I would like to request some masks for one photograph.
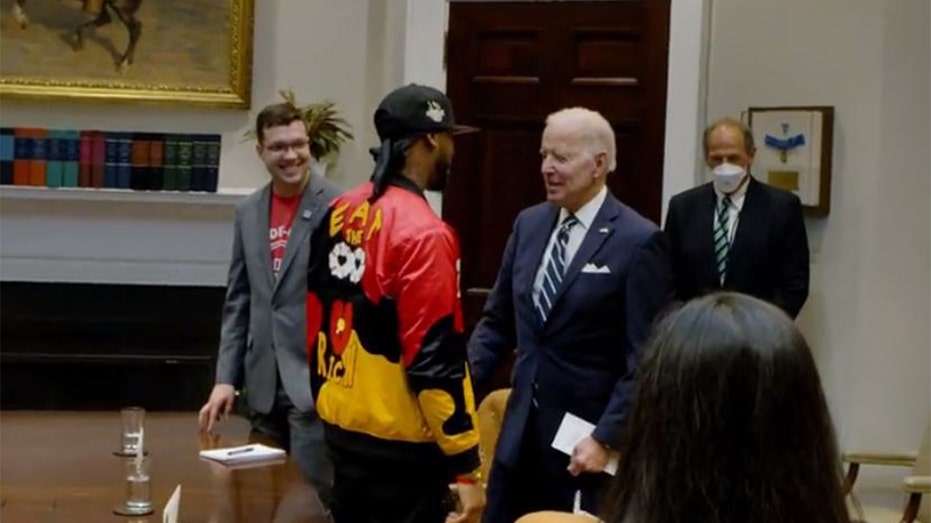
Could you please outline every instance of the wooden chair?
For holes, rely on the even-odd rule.
[[[575,514],[566,512],[550,511],[540,511],[524,515],[518,519],[515,523],[598,523],[600,520],[591,515],[581,514]]]
[[[849,494],[853,488],[861,465],[875,465],[911,467],[911,474],[903,479],[902,486],[903,492],[907,497],[907,502],[902,512],[891,511],[880,507],[866,506],[862,508],[864,522],[871,523],[899,522],[904,523],[918,522],[923,523],[931,523],[931,503],[928,498],[931,493],[931,415],[929,415],[920,449],[917,453],[865,452],[861,451],[845,453],[843,457],[844,461],[849,464],[844,483],[845,493]],[[856,510],[851,510],[852,517],[856,516]]]
[[[493,391],[484,398],[477,410],[480,440],[479,448],[481,463],[481,475],[483,484],[487,486],[489,474],[502,424],[506,406],[511,390],[507,388]]]

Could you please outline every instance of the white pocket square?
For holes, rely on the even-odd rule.
[[[611,272],[609,268],[606,265],[598,266],[592,263],[587,263],[582,269],[581,273],[596,274],[610,274]]]

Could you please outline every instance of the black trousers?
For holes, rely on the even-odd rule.
[[[335,523],[442,523],[450,510],[449,504],[450,494],[447,475],[439,463],[421,463],[398,459],[394,460],[348,451],[330,444],[329,448],[334,466],[333,502],[332,511]]]
[[[306,480],[315,488],[320,502],[325,508],[330,505],[332,496],[333,468],[326,449],[323,424],[315,412],[302,412],[296,409],[281,385],[279,380],[275,402],[271,412],[264,414],[249,410],[248,415],[253,431],[267,437],[286,451],[301,470]]]
[[[534,408],[530,414],[523,435],[519,459],[515,467],[507,466],[497,460],[493,461],[487,488],[487,504],[483,513],[483,523],[512,523],[521,516],[531,512],[547,510],[572,511],[576,491],[580,494],[581,508],[593,514],[598,514],[599,504],[610,477],[605,474],[582,474],[575,478],[567,472],[570,458],[550,446],[549,438],[543,439],[540,434],[548,434],[552,427],[542,421]]]

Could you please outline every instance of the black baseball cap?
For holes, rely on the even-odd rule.
[[[441,91],[425,85],[410,84],[394,90],[384,97],[374,114],[374,123],[380,140],[395,140],[413,138],[432,133],[449,132],[456,134],[479,131],[475,127],[455,125],[453,111],[450,101]]]

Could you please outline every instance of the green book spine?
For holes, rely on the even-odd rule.
[[[80,132],[75,130],[61,131],[62,135],[63,148],[61,149],[64,153],[63,158],[63,169],[62,186],[67,187],[77,187],[79,178],[80,144]]]
[[[64,138],[62,137],[63,131],[50,130],[47,137],[47,143],[46,152],[47,156],[46,173],[46,185],[49,187],[61,187],[63,184],[63,176]]]
[[[182,191],[190,191],[193,165],[193,140],[191,135],[179,135],[178,141],[177,158],[177,190]]]
[[[163,190],[170,191],[178,190],[178,136],[173,134],[165,136],[163,159]]]

